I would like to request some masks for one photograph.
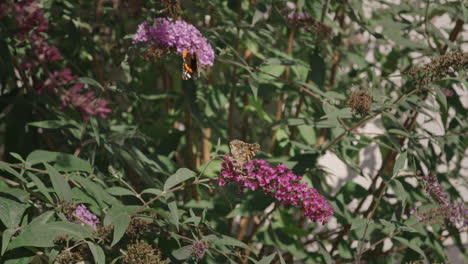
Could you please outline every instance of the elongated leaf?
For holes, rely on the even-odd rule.
[[[13,175],[22,181],[23,183],[27,183],[26,179],[19,173],[11,167],[6,164],[2,162],[0,162],[0,169],[5,171]]]
[[[46,121],[42,121],[36,122],[28,123],[29,126],[33,126],[48,129],[55,129],[63,127],[67,125],[67,122],[63,120],[44,120]]]
[[[443,109],[447,109],[447,99],[445,95],[442,91],[439,86],[436,85],[434,88],[438,99],[440,103],[443,108]]]
[[[107,207],[107,203],[109,205],[117,204],[117,205],[121,204],[115,197],[106,192],[104,188],[99,184],[86,178],[82,177],[78,175],[72,175],[72,179],[76,180],[77,182],[83,186],[87,193],[89,193],[98,203],[100,207]]]
[[[56,213],[53,211],[48,211],[36,217],[31,221],[29,225],[33,226],[34,225],[44,224],[52,218],[52,216]]]
[[[53,167],[46,163],[45,162],[45,166],[50,176],[52,184],[56,193],[61,200],[70,201],[72,201],[72,194],[71,189],[66,179]]]
[[[3,231],[2,237],[2,241],[1,254],[3,256],[9,244],[11,238],[15,231],[11,229],[5,229],[7,230]]]
[[[195,177],[195,172],[185,168],[180,168],[182,169],[178,169],[175,174],[171,175],[167,180],[164,185],[164,191],[166,191],[179,184],[191,178]]]
[[[425,260],[427,260],[427,258],[424,252],[419,246],[414,243],[411,242],[406,239],[401,237],[396,236],[391,239],[393,239],[398,241],[404,245],[409,247],[409,248],[413,250],[419,254],[424,257]]]
[[[92,170],[91,165],[86,161],[69,154],[64,153],[47,151],[43,150],[36,150],[28,155],[26,161],[32,166],[36,164],[43,163],[54,163],[55,168],[60,171],[78,171],[91,172]]]
[[[270,264],[276,256],[277,253],[276,252],[272,254],[263,258],[258,262],[256,263],[259,264]]]
[[[35,225],[31,225],[21,230],[21,232],[15,239],[10,242],[9,249],[20,247],[30,246],[37,247],[51,247],[55,246],[53,241],[57,236],[65,234],[74,239],[78,240],[92,237],[94,232],[92,228],[86,226],[82,226],[78,224],[67,222],[54,222],[50,223]]]
[[[31,173],[27,173],[27,174],[31,179],[34,183],[38,189],[40,193],[44,195],[48,200],[51,203],[54,201],[48,191],[47,187],[44,184],[35,174]]]
[[[123,187],[114,186],[116,187],[111,187],[106,189],[107,192],[113,195],[118,196],[123,196],[125,195],[130,196],[134,196],[135,194],[131,191],[129,189],[121,188]]]
[[[0,219],[7,228],[14,229],[20,222],[23,215],[25,211],[29,206],[30,205],[19,203],[13,200],[1,197],[0,198]]]
[[[105,226],[112,225],[114,226],[113,237],[113,242],[112,240],[111,246],[113,246],[120,241],[120,240],[124,234],[130,222],[131,218],[127,211],[123,207],[119,206],[113,206],[109,211],[106,216],[104,220],[104,224]]]
[[[252,248],[248,246],[248,245],[241,241],[231,237],[223,235],[210,235],[203,237],[202,241],[209,241],[213,242],[214,245],[221,246],[230,246],[239,247],[247,249],[252,250]]]
[[[183,260],[188,259],[191,255],[192,254],[191,245],[189,245],[178,249],[172,252],[172,255],[178,260]]]
[[[105,254],[103,250],[100,246],[96,245],[93,243],[88,241],[87,243],[92,254],[95,262],[97,264],[105,264]]]
[[[176,201],[172,201],[168,203],[168,207],[169,207],[172,223],[175,224],[177,229],[179,228],[179,220],[180,218]]]
[[[396,176],[404,166],[407,158],[407,153],[406,151],[402,153],[398,156],[398,157],[395,163],[393,170],[393,176]]]

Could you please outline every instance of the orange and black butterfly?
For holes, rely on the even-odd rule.
[[[183,58],[182,73],[182,78],[183,80],[187,80],[191,78],[196,71],[199,77],[200,71],[200,65],[199,60],[196,54],[197,53],[191,53],[187,50],[184,50],[182,57]]]
[[[256,155],[260,150],[260,145],[255,143],[253,144],[246,143],[242,141],[238,140],[232,140],[229,144],[231,153],[233,157],[236,162],[236,166],[237,166],[241,169],[242,169],[244,165]]]

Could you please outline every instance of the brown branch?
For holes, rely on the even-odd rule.
[[[275,117],[275,121],[277,121],[281,120],[283,111],[285,106],[285,99],[286,95],[284,91],[281,91],[279,97],[277,104],[276,112]],[[292,54],[294,40],[295,30],[296,29],[292,28],[289,35],[288,40],[287,54],[290,55]],[[277,126],[273,128],[273,133],[268,151],[271,153],[273,151],[275,143],[276,143],[276,136],[277,134],[278,126]],[[288,64],[285,68],[284,78],[287,82],[289,79],[290,71],[290,67]]]

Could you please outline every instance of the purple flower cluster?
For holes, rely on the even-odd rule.
[[[420,222],[429,224],[434,223],[440,223],[440,219],[446,219],[450,225],[455,226],[463,227],[468,225],[468,210],[463,203],[459,203],[457,202],[452,204],[446,205],[442,205],[427,211],[423,212],[416,212],[416,210],[412,210],[410,214],[415,214],[416,219]]]
[[[288,22],[288,23],[294,27],[306,30],[307,31],[315,33],[319,37],[327,39],[331,38],[332,33],[332,29],[328,26],[318,21],[313,18],[306,12],[298,12],[294,9],[285,8],[281,10],[281,13]]]
[[[81,204],[77,206],[77,208],[73,211],[73,215],[77,218],[76,223],[81,224],[83,227],[87,224],[93,226],[95,229],[99,223],[99,220],[96,215],[95,215],[88,210],[85,205]]]
[[[289,23],[294,24],[302,23],[310,19],[311,18],[309,14],[306,12],[299,13],[294,9],[285,8],[281,10],[282,15],[287,19]]]
[[[308,188],[307,183],[302,182],[302,177],[296,175],[283,164],[279,164],[273,168],[264,160],[252,160],[246,163],[240,171],[234,159],[229,155],[225,155],[221,173],[219,180],[219,185],[224,185],[228,181],[239,183],[243,187],[253,190],[260,189],[265,193],[273,197],[285,205],[299,205],[306,217],[315,222],[326,223],[328,219],[333,213],[333,209],[324,198],[314,188]]]
[[[195,241],[192,245],[191,249],[192,253],[192,255],[195,259],[199,260],[203,258],[205,251],[207,248],[205,244],[203,242],[199,241]]]
[[[192,54],[196,54],[199,60],[201,69],[213,65],[215,54],[214,56],[214,51],[205,37],[203,37],[199,30],[192,25],[184,21],[178,20],[174,20],[171,18],[156,18],[153,23],[146,21],[139,25],[136,33],[133,38],[134,43],[142,42],[162,47],[166,47],[175,50],[181,57],[185,50]]]
[[[421,177],[421,179],[424,183],[424,189],[427,195],[437,201],[437,203],[441,204],[442,205],[446,205],[450,204],[450,202],[447,198],[446,199],[447,195],[443,189],[443,187],[438,181],[437,177],[433,174],[430,175]]]
[[[438,219],[442,217],[448,221],[451,225],[456,226],[468,226],[468,209],[466,209],[464,203],[455,202],[453,203],[447,199],[447,193],[443,190],[443,186],[439,183],[437,178],[434,174],[430,174],[430,175],[419,178],[424,182],[424,189],[427,195],[435,200],[440,206],[425,212],[417,212],[413,209],[410,213],[412,214],[417,213],[415,215],[419,222],[430,223],[438,222]]]
[[[89,116],[99,116],[104,119],[111,110],[107,107],[108,101],[97,99],[93,91],[83,91],[85,85],[81,83],[74,83],[78,77],[72,75],[71,69],[66,68],[60,71],[53,71],[49,70],[53,63],[58,62],[62,60],[62,56],[57,47],[51,44],[44,35],[44,32],[48,30],[49,26],[48,21],[44,16],[36,0],[21,0],[13,4],[1,5],[0,16],[10,14],[14,15],[17,23],[17,29],[14,36],[21,44],[25,44],[26,52],[27,56],[22,58],[22,63],[19,68],[24,83],[28,83],[29,77],[37,73],[40,66],[43,69],[45,81],[41,82],[31,77],[34,81],[33,85],[39,94],[46,90],[49,94],[57,95],[61,100],[61,108],[67,105],[71,105],[80,112],[84,118],[89,118]],[[70,90],[65,88],[71,86]]]

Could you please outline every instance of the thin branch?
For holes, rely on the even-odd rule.
[[[161,198],[169,194],[179,190],[183,189],[188,186],[191,186],[199,184],[213,180],[214,179],[210,178],[208,179],[197,180],[189,184],[183,184],[179,186],[173,188],[166,191],[164,191],[160,194],[146,202],[140,207],[131,214],[131,216],[134,216],[145,209],[151,204]]]

